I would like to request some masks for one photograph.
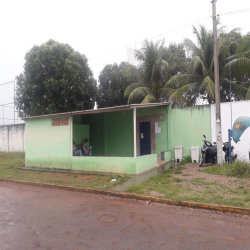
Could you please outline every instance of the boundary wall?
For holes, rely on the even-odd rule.
[[[25,150],[25,142],[24,138],[25,132],[25,124],[17,124],[13,125],[6,125],[0,126],[0,152],[24,152]]]

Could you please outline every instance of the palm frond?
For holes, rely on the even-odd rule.
[[[130,85],[126,88],[124,92],[124,96],[125,98],[129,97],[129,96],[132,92],[133,90],[139,87],[141,87],[144,85],[142,83],[138,82],[136,83],[134,83]]]
[[[210,77],[208,75],[203,81],[199,89],[200,92],[205,91],[205,92],[207,95],[209,100],[214,100],[215,98],[215,87],[214,83]]]
[[[156,99],[152,93],[149,93],[143,100],[141,103],[155,103],[156,101]]]
[[[156,61],[154,65],[153,66],[151,79],[151,83],[158,82],[160,81],[158,80],[162,80],[167,72],[168,66],[169,66],[167,62],[166,61],[161,59],[161,57],[159,57]]]
[[[202,36],[201,38],[201,33],[197,30],[195,26],[193,26],[193,32],[195,35],[199,45],[201,46],[199,47],[203,47],[202,44],[203,46]]]
[[[175,91],[177,90],[175,89],[166,87],[161,89],[161,93],[160,97],[163,98],[168,99],[174,92]]]
[[[233,94],[241,98],[245,98],[245,96],[247,92],[248,88],[242,85],[240,85],[233,81],[231,81],[231,89]],[[220,84],[222,88],[222,90],[228,91],[229,93],[230,87],[230,81],[226,79],[222,79],[224,78],[220,79]]]
[[[188,69],[191,74],[200,75],[204,76],[204,77],[208,75],[208,73],[205,66],[203,62],[199,56],[195,56],[191,61],[191,62]]]
[[[190,83],[197,82],[202,80],[202,78],[192,74],[183,74],[181,75],[176,75],[169,80],[165,85],[166,89],[168,87],[175,89],[176,89]]]
[[[192,40],[191,40],[187,38],[185,38],[183,43],[185,48],[186,48],[188,55],[189,53],[192,57],[196,55],[200,55],[200,53],[199,49]]]
[[[173,102],[174,101],[180,103],[182,103],[186,101],[185,94],[187,92],[192,92],[193,89],[197,87],[198,84],[196,83],[192,83],[185,85],[180,88],[179,88],[173,92],[173,94],[169,97],[169,101]]]
[[[142,101],[147,95],[151,93],[150,89],[147,87],[138,87],[132,91],[129,96],[128,100],[128,104],[133,103],[131,102],[135,103],[135,102],[137,103]]]
[[[241,77],[250,73],[250,59],[249,59],[245,57],[240,57],[242,58],[237,58],[228,63],[223,67],[222,71],[224,75],[228,75],[229,70],[229,66],[231,66],[231,71],[232,77]]]

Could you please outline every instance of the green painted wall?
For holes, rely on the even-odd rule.
[[[163,152],[164,156],[164,161],[168,162],[172,160],[172,151],[170,150],[168,151]]]
[[[137,160],[136,161],[136,174],[138,174],[148,170],[154,167],[156,167],[157,160],[157,156],[156,154],[152,154],[150,155],[141,156],[133,159]]]
[[[133,156],[134,147],[133,138],[133,114],[132,110],[128,110],[130,111],[125,111],[108,113],[104,113],[103,128],[104,126],[104,155],[109,156]]]
[[[70,164],[69,159],[71,155],[71,136],[70,123],[66,126],[52,126],[52,118],[46,118],[42,119],[26,120],[25,137],[25,162],[26,166],[31,166],[36,165],[43,166],[47,164],[52,166],[56,164],[62,168],[68,168],[69,164]]]
[[[26,150],[25,159],[25,165],[31,167],[53,168],[62,169],[80,170],[84,171],[103,172],[123,173],[130,174],[138,174],[156,166],[156,154],[136,158],[132,157],[86,157],[75,157],[71,156],[71,132],[70,125],[66,126],[60,126],[52,127],[52,118],[45,118],[47,119],[26,120],[25,146]]]
[[[88,115],[89,117],[90,133],[90,137],[91,143],[88,145],[91,145],[93,147],[92,151],[92,155],[95,156],[102,156],[104,155],[103,142],[103,114],[91,114],[93,115]],[[83,115],[82,119],[86,118],[89,118],[84,116]],[[86,120],[88,119],[84,119]]]
[[[165,120],[163,121],[159,121],[157,126],[161,128],[161,133],[156,133],[156,150],[157,156],[161,156],[161,152],[164,151],[170,150],[171,146],[169,141],[168,141],[171,136],[169,136],[170,130],[169,132],[169,128],[170,118],[168,114],[168,109],[169,111],[170,106],[164,106],[160,107],[155,107],[149,108],[137,109],[137,117],[150,116],[148,115],[159,114],[165,115]]]
[[[197,146],[201,147],[203,144],[202,140],[203,138],[203,134],[207,135],[207,140],[211,141],[211,113],[209,105],[201,105],[199,106],[180,109],[180,108],[176,109],[172,109],[171,115],[172,145],[172,158],[174,158],[174,146],[183,146],[183,157],[188,156],[186,155],[191,155],[191,147]]]
[[[132,174],[137,174],[143,172],[156,166],[157,160],[157,155],[155,154],[135,158],[133,157],[106,157],[102,156],[94,157],[73,157],[71,151],[72,138],[71,137],[71,122],[69,116],[69,125],[65,126],[52,126],[52,119],[50,118],[27,120],[26,122],[25,145],[26,150],[25,159],[25,165],[29,167],[38,167],[49,168],[66,169],[88,171],[121,173]],[[96,126],[90,134],[92,133],[92,142],[94,143],[100,137],[105,139],[109,134],[110,136],[109,143],[114,143],[113,147],[106,146],[107,153],[120,153],[120,149],[127,154],[133,154],[133,142],[132,111],[128,111],[124,112],[120,112],[113,117],[112,118],[111,113],[105,114],[100,114],[92,115],[92,118],[87,121],[90,128],[92,123]],[[77,118],[73,120],[80,123],[84,122],[82,119]],[[107,124],[107,129],[103,129],[103,124]],[[100,121],[98,123],[94,121]],[[101,136],[103,133],[105,136]]]
[[[135,158],[133,157],[72,157],[71,159],[72,165],[72,169],[77,170],[85,171],[108,172],[116,173],[137,174],[146,171],[154,167],[156,167],[157,158],[156,154],[152,155],[149,155]]]
[[[89,139],[90,137],[89,129],[89,125],[79,124],[73,124],[73,138],[75,142],[77,145],[82,144],[84,139],[87,138]],[[90,141],[89,144],[91,143]]]
[[[133,116],[132,109],[128,111],[113,112],[108,113],[96,114],[77,116],[73,118],[74,123],[80,123],[84,124],[89,125],[90,141],[89,145],[93,146],[92,147],[92,156],[133,156]],[[75,137],[75,132],[73,132],[73,133]]]

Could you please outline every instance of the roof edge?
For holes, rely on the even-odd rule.
[[[157,103],[139,104],[134,104],[118,106],[104,108],[87,110],[75,111],[60,113],[50,114],[37,116],[25,117],[21,119],[25,120],[38,119],[45,118],[62,116],[66,116],[77,115],[88,114],[101,113],[114,112],[138,108],[145,108],[149,107],[166,106],[171,104],[168,102],[160,102],[162,103]]]

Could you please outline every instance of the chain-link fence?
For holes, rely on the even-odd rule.
[[[18,117],[18,113],[15,109],[15,103],[14,105],[15,99],[15,82],[14,80],[12,81],[5,82],[0,84],[0,126],[3,125],[7,125],[23,123],[23,121]],[[8,90],[11,90],[11,88],[5,88],[6,86],[10,87],[8,86],[13,85],[13,99],[11,98],[8,97],[12,95],[11,92]],[[1,103],[1,101],[12,100],[11,99],[14,101],[6,103]]]

